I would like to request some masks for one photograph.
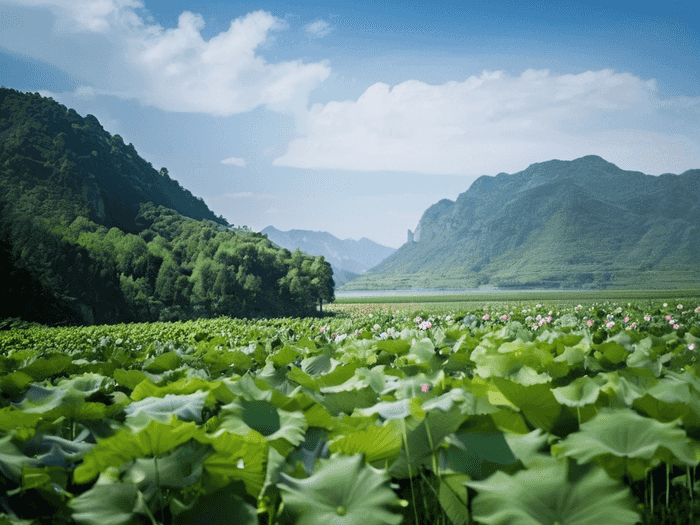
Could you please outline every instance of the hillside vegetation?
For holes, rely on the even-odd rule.
[[[554,160],[535,164],[513,175],[482,176],[454,201],[442,200],[426,210],[410,241],[380,264],[340,290],[435,288],[459,289],[485,287],[520,289],[536,288],[587,289],[624,288],[669,289],[692,287],[700,278],[700,170],[690,170],[680,175],[664,174],[658,177],[621,169],[599,157],[591,155],[571,161]]]
[[[332,271],[325,259],[277,248],[261,234],[231,227],[223,217],[216,217],[206,204],[171,179],[166,168],[157,171],[137,154],[133,146],[105,131],[94,116],[83,117],[49,98],[2,88],[0,94],[0,270],[6,277],[0,316],[50,324],[81,324],[188,319],[215,316],[250,317],[312,314],[320,302],[334,300]]]

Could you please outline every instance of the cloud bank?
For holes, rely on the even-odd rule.
[[[577,74],[555,74],[547,70],[530,70],[515,77],[501,71],[483,73],[460,82],[432,85],[412,79],[392,87],[382,83],[373,84],[356,100],[315,104],[298,127],[306,132],[291,142],[286,153],[272,162],[277,166],[375,171],[411,171],[432,174],[458,174],[473,175],[521,171],[530,163],[556,158],[567,160],[590,154],[597,154],[623,168],[658,173],[661,166],[677,166],[681,172],[690,164],[700,166],[699,126],[700,98],[659,99],[656,82],[608,69]]]
[[[200,34],[205,25],[200,15],[185,11],[179,17],[177,28],[164,29],[143,12],[143,2],[133,0],[11,0],[16,5],[46,7],[55,15],[54,35],[36,35],[45,42],[32,44],[38,59],[50,59],[52,54],[50,37],[79,38],[81,33],[91,35],[90,40],[83,36],[83,41],[101,45],[110,55],[112,75],[94,74],[95,91],[134,99],[167,111],[194,112],[225,116],[249,111],[261,105],[275,111],[293,113],[306,112],[309,92],[329,76],[331,70],[325,62],[303,64],[301,60],[267,63],[257,50],[267,42],[270,32],[285,28],[284,22],[264,11],[255,11],[232,21],[228,30],[205,41]],[[14,37],[0,37],[0,45],[21,50],[27,45],[19,30]],[[73,62],[81,62],[81,56],[73,56]]]

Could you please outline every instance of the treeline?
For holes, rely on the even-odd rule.
[[[4,278],[0,317],[15,318],[47,324],[91,324],[180,320],[225,315],[235,317],[305,316],[316,313],[318,305],[335,299],[331,266],[322,258],[278,248],[262,234],[233,228],[171,179],[164,168],[157,172],[127,146],[104,131],[94,117],[83,119],[77,113],[43,97],[0,88],[0,270]],[[165,202],[179,204],[180,210],[161,204]],[[170,187],[171,197],[162,192]]]
[[[137,218],[147,226],[137,235],[99,225],[80,215],[69,223],[65,218],[53,219],[26,214],[3,198],[0,202],[0,270],[7,278],[0,310],[1,317],[17,317],[46,324],[99,324],[182,320],[225,315],[233,317],[303,316],[315,313],[320,302],[334,300],[332,270],[324,258],[277,248],[263,234],[238,232],[210,221],[195,221],[166,208],[145,204]]]

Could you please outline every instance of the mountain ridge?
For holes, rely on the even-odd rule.
[[[379,263],[393,253],[395,249],[381,245],[365,237],[358,241],[353,239],[340,239],[328,232],[296,229],[281,231],[272,226],[268,226],[260,232],[267,236],[274,243],[282,247],[293,251],[298,248],[306,253],[317,256],[321,255],[330,263],[334,273],[334,279],[337,287],[348,282]]]
[[[341,290],[408,288],[474,288],[485,284],[498,287],[633,287],[650,283],[651,272],[658,272],[655,285],[680,285],[700,276],[698,247],[700,243],[700,170],[687,170],[682,174],[647,175],[636,171],[625,171],[595,154],[569,161],[554,160],[532,164],[521,172],[480,177],[453,201],[444,198],[426,209],[414,232],[409,231],[409,241],[383,262]]]

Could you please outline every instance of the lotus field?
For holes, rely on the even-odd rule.
[[[700,300],[603,303],[569,306],[550,304],[493,304],[459,308],[448,305],[329,305],[325,317],[247,321],[223,318],[183,322],[64,328],[22,324],[0,331],[0,524],[26,525],[232,524],[369,525],[391,524],[632,525],[639,523],[700,523],[696,471],[700,458]]]

